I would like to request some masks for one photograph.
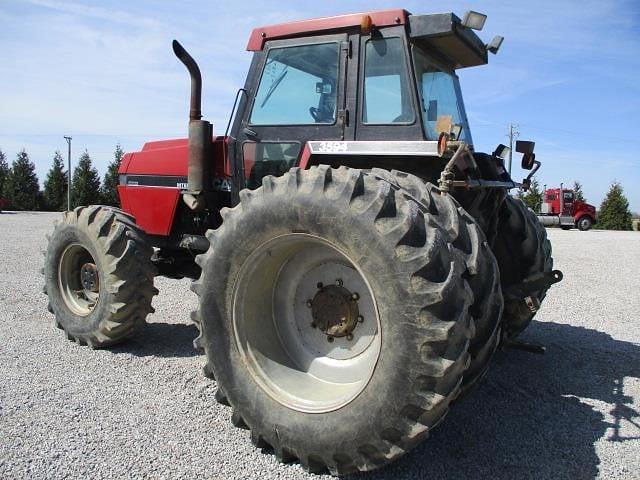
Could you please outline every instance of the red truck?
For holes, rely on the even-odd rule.
[[[582,231],[589,230],[596,222],[596,210],[594,206],[579,200],[575,199],[575,192],[570,189],[565,189],[561,183],[559,188],[545,190],[543,201],[540,210],[537,214],[541,223],[546,226],[559,226],[563,229],[567,230],[575,227]]]

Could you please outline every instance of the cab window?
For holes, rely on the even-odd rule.
[[[252,189],[259,188],[262,184],[262,179],[267,175],[281,176],[294,166],[300,152],[301,146],[299,142],[245,142],[243,145],[243,152],[245,175],[245,187]]]
[[[414,119],[414,114],[409,86],[407,70],[404,54],[403,42],[401,38],[392,37],[367,40],[365,50],[364,85],[362,119],[363,123],[378,124],[412,123]]]
[[[250,123],[254,125],[293,125],[316,124],[333,124],[336,119],[337,85],[338,74],[339,44],[335,43],[304,45],[270,49],[267,58],[250,116]]]

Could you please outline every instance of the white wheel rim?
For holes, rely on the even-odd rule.
[[[334,245],[318,237],[305,234],[289,234],[274,238],[259,247],[247,258],[236,279],[233,296],[233,325],[235,340],[253,378],[273,399],[290,408],[303,412],[318,413],[335,410],[352,401],[368,385],[379,356],[381,344],[380,323],[374,296],[370,286],[355,263]],[[308,305],[319,305],[319,299],[326,299],[328,291],[350,292],[361,319],[339,336],[329,335],[317,325],[312,312],[318,311]],[[328,306],[322,319],[333,318],[332,314],[347,302],[341,297],[342,301]]]
[[[68,309],[77,316],[88,316],[94,309],[99,299],[100,292],[99,283],[95,261],[87,249],[77,243],[73,243],[66,247],[60,258],[58,269],[58,283],[62,298]],[[95,276],[93,284],[93,288],[89,288],[86,282],[82,281],[83,267],[86,265],[92,265],[92,269],[95,269]]]

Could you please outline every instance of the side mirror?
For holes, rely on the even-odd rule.
[[[528,154],[524,154],[522,158],[521,167],[521,168],[526,170],[530,170],[533,168],[535,161],[535,155],[534,153],[530,153]]]
[[[533,168],[535,161],[535,153],[534,155],[535,142],[529,141],[525,141],[517,140],[516,143],[516,151],[523,154],[521,165],[522,169],[529,170]]]
[[[520,153],[527,154],[533,154],[535,145],[535,142],[531,141],[527,141],[517,140],[516,143],[516,151]]]

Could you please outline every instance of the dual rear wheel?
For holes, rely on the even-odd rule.
[[[496,264],[480,230],[452,198],[408,175],[319,167],[306,171],[295,169],[279,178],[266,177],[260,190],[242,192],[240,205],[223,211],[223,226],[207,234],[212,248],[197,258],[203,274],[192,286],[201,301],[194,318],[201,327],[200,343],[205,349],[208,363],[205,371],[214,374],[218,384],[218,400],[233,407],[233,424],[250,429],[254,444],[271,448],[282,461],[297,460],[310,471],[328,470],[336,474],[375,469],[392,461],[418,444],[444,417],[455,398],[481,377],[497,344],[502,303]]]

